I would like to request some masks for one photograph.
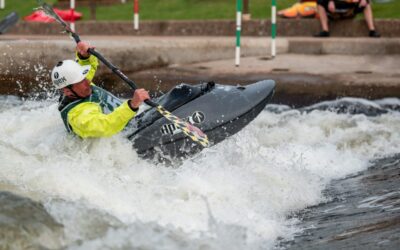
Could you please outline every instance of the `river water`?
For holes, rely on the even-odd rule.
[[[132,149],[130,142],[121,135],[110,138],[83,141],[66,134],[54,99],[36,101],[24,100],[11,96],[1,96],[0,101],[0,188],[39,202],[47,214],[62,226],[55,244],[46,243],[49,239],[44,238],[37,244],[51,248],[82,249],[271,249],[275,247],[279,238],[289,239],[303,230],[298,218],[293,213],[333,198],[323,194],[324,188],[332,181],[367,169],[374,159],[390,156],[400,152],[400,99],[392,98],[375,101],[348,98],[337,101],[321,103],[304,109],[292,109],[283,105],[269,105],[251,124],[234,136],[190,159],[185,160],[181,165],[169,167],[140,159]],[[1,225],[11,224],[21,214],[0,214]],[[0,243],[7,247],[25,239],[10,235]]]

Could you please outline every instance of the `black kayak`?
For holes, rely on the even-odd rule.
[[[207,134],[211,146],[220,142],[239,131],[248,124],[261,112],[272,97],[275,89],[275,82],[272,80],[264,80],[245,86],[233,86],[216,84],[212,82],[195,85],[181,84],[177,86],[164,95],[155,100],[158,103],[177,116],[185,119],[199,128]],[[203,147],[193,141],[185,135],[169,121],[158,113],[155,108],[151,108],[136,116],[131,123],[132,126],[128,138],[133,142],[133,146],[141,157],[153,159],[160,161],[179,159],[188,157],[201,151]]]

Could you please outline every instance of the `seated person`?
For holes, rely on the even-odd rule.
[[[328,15],[330,19],[348,18],[353,18],[357,14],[363,12],[369,31],[369,37],[380,37],[379,33],[375,31],[373,19],[372,9],[370,4],[370,0],[317,0],[317,7],[318,13],[320,17],[320,22],[322,27],[322,31],[314,37],[328,37],[330,36],[328,24]]]

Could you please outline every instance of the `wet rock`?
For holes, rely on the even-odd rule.
[[[47,212],[41,203],[36,202],[24,197],[18,196],[8,192],[0,192],[0,249],[58,249],[62,246],[63,236],[63,226],[54,220]]]
[[[115,217],[103,211],[87,207],[84,203],[67,201],[60,199],[53,199],[46,207],[49,212],[60,222],[64,225],[64,231],[67,236],[65,242],[67,245],[72,244],[78,244],[90,240],[103,237],[110,230],[123,227],[123,223]]]
[[[292,240],[288,241],[281,241],[279,245],[285,249],[398,249],[400,243],[400,154],[387,158],[376,160],[369,169],[340,180],[334,181],[326,191],[327,197],[336,197],[330,201],[307,209],[303,211],[299,215],[302,219],[301,226],[306,229]]]

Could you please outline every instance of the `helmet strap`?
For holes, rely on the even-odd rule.
[[[73,93],[75,97],[80,98],[84,98],[82,97],[77,93],[73,90],[72,85],[68,85],[68,86],[65,87],[67,88]]]

